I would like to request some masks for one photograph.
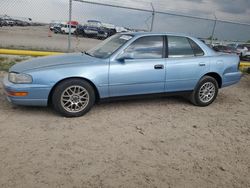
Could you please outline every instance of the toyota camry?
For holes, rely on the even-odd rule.
[[[107,98],[130,96],[135,96],[149,94],[158,94],[187,92],[192,103],[197,106],[206,106],[212,103],[216,98],[219,89],[236,83],[240,80],[241,76],[239,69],[239,58],[237,55],[221,54],[215,52],[198,39],[183,34],[165,33],[125,33],[117,34],[107,39],[91,50],[84,52],[38,58],[19,63],[10,68],[9,73],[4,79],[3,83],[7,99],[14,104],[19,105],[46,106],[51,103],[55,110],[64,116],[69,117],[75,117],[84,115],[89,111],[96,101]]]

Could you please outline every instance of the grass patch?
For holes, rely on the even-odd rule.
[[[17,62],[21,62],[22,61],[27,60],[27,58],[14,58],[13,61],[17,63]]]
[[[6,57],[1,57],[0,55],[0,62],[4,62],[7,61],[8,58]]]
[[[242,74],[243,73],[247,73],[250,74],[250,67],[246,68],[241,69]]]
[[[12,61],[13,62],[0,62],[0,71],[8,71],[10,67],[14,65],[15,63],[16,65],[16,63]]]
[[[0,56],[0,71],[8,71],[10,67],[14,65],[19,62],[24,61],[29,59],[31,57],[24,56],[16,57],[18,56],[11,57],[13,56]]]

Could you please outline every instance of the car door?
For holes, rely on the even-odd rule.
[[[165,59],[163,58],[164,54],[164,44],[163,36],[145,36],[137,39],[128,46],[123,52],[120,56],[121,58],[117,58],[110,62],[109,83],[109,93],[111,97],[117,96],[136,95],[140,94],[159,93],[164,92],[165,80]]]
[[[202,49],[192,40],[188,38],[179,36],[168,36],[168,57],[166,60],[166,80],[165,91],[168,92],[186,91],[193,90],[199,80],[209,69],[209,57],[203,56],[205,55]]]

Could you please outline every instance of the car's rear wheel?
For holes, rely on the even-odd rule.
[[[190,101],[195,105],[200,106],[207,106],[211,104],[216,98],[218,93],[218,83],[215,78],[208,76],[204,76],[199,82],[196,87],[192,93],[190,97]]]
[[[87,113],[91,108],[94,104],[95,100],[95,93],[93,88],[87,81],[79,79],[70,79],[62,82],[56,87],[52,95],[52,103],[55,110],[62,115],[66,117],[78,117],[83,115]]]

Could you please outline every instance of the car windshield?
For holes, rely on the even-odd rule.
[[[117,34],[105,40],[94,48],[88,51],[87,50],[87,55],[88,54],[91,56],[99,58],[106,58],[113,54],[116,50],[117,50],[124,44],[132,38],[134,36],[127,34]]]

